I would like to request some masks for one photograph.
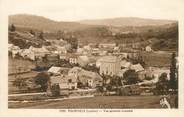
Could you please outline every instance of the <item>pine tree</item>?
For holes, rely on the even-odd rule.
[[[72,51],[75,52],[77,50],[78,44],[78,39],[76,37],[72,36],[66,40],[69,42],[67,43],[71,44]]]
[[[176,89],[177,88],[177,84],[176,73],[176,61],[175,57],[176,57],[175,53],[173,53],[171,59],[170,73],[170,77],[169,86],[170,89]]]
[[[62,38],[62,32],[59,30],[57,33],[57,38],[58,40]]]
[[[35,32],[32,30],[30,30],[30,34],[34,35],[35,37]]]
[[[17,29],[16,28],[13,23],[10,27],[10,31],[13,32]]]
[[[43,34],[43,32],[40,32],[39,38],[42,39],[44,39]]]

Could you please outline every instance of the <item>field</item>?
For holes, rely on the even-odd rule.
[[[15,58],[17,59],[13,59],[10,57],[9,56],[8,72],[8,92],[9,94],[16,93],[20,93],[18,88],[12,85],[13,81],[15,81],[15,79],[20,78],[31,78],[35,77],[38,73],[39,72],[33,71],[30,70],[34,68],[35,68],[35,64],[32,62],[27,60],[19,59]],[[17,73],[19,74],[16,74]]]
[[[161,108],[160,104],[160,96],[96,96],[98,97],[93,97],[77,99],[70,99],[55,101],[42,101],[26,103],[16,102],[9,102],[9,108],[25,108],[44,109],[61,109],[78,108],[87,108],[91,109],[96,108],[114,108],[118,109],[131,108],[139,109],[144,108]]]
[[[21,58],[17,58],[13,59],[14,58],[9,57],[9,59],[8,63],[9,61],[8,66],[8,72],[9,74],[13,74],[17,73],[22,72],[33,69],[34,67],[35,69],[35,64],[32,62],[28,60],[25,60]]]
[[[143,58],[144,62],[145,60],[146,66],[150,67],[148,66],[157,67],[169,67],[170,65],[171,57],[171,53],[165,51],[159,52],[160,51],[156,52],[152,52],[150,53],[146,52],[142,52],[141,54]]]

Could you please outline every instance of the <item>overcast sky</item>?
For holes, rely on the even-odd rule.
[[[126,17],[139,17],[143,18],[162,19],[168,19],[177,20],[182,7],[184,2],[184,0],[9,0],[9,14],[30,14],[42,16],[55,20],[60,21],[73,21],[87,19],[101,19],[105,18]]]

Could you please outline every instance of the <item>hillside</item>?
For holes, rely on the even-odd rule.
[[[120,28],[123,27],[127,27],[126,30],[129,29],[130,29],[133,27],[154,26],[158,26],[167,24],[176,23],[176,21],[170,20],[159,20],[147,19],[131,17],[117,18],[109,19],[91,20],[84,20],[76,22],[66,22],[62,21],[62,22],[51,20],[47,18],[40,16],[24,14],[20,14],[16,15],[10,15],[9,18],[9,24],[14,24],[18,26],[22,26],[31,28],[36,29],[48,31],[66,30],[74,31],[79,30],[97,27],[101,27],[103,26],[110,27],[108,26]]]
[[[62,22],[54,21],[44,17],[40,16],[24,14],[19,14],[17,15],[13,15],[9,16],[9,24],[13,24],[17,26],[22,26],[34,29],[37,29],[45,31],[50,31],[67,30],[73,30],[82,29],[90,26],[82,24],[75,22]]]
[[[84,44],[91,43],[130,43],[134,42],[138,43],[142,43],[143,45],[148,44],[152,45],[154,50],[178,50],[178,24],[176,21],[164,20],[140,19],[142,18],[118,18],[102,20],[94,20],[99,21],[103,23],[94,23],[99,25],[94,25],[80,24],[86,21],[74,22],[59,22],[51,20],[41,16],[27,15],[21,15],[15,15],[9,16],[9,24],[14,24],[16,27],[17,34],[22,33],[29,33],[31,29],[38,34],[42,31],[44,32],[44,39],[58,39],[58,31],[61,30],[60,38],[70,38],[73,34],[79,41],[79,42]],[[21,36],[20,35],[16,36],[16,40],[27,40],[35,45],[37,39],[29,38],[29,36]],[[38,39],[39,45],[43,43],[43,40]],[[14,44],[14,39],[12,39],[10,34],[9,42],[11,40]],[[89,21],[95,21],[93,20],[86,20]],[[63,33],[64,30],[67,33]],[[108,26],[113,25],[115,26]]]
[[[161,25],[168,24],[176,22],[177,21],[167,20],[161,20],[151,19],[147,19],[132,17],[124,17],[120,18],[116,18],[108,19],[90,20],[83,20],[79,22],[82,24],[98,25],[114,26],[120,27],[125,26],[136,26],[134,27],[139,26],[156,26]]]

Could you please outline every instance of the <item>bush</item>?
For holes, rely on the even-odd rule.
[[[131,89],[129,88],[121,88],[117,90],[117,95],[122,96],[129,96],[130,94]]]
[[[138,76],[138,74],[134,71],[136,70],[127,70],[124,74],[123,76],[126,81],[127,86],[128,85],[135,84],[139,81]]]
[[[168,92],[168,85],[167,74],[166,73],[162,73],[160,77],[159,76],[159,81],[156,83],[156,87],[155,94],[161,95],[169,93]]]
[[[145,80],[151,80],[155,78],[153,77],[147,76],[146,75]]]
[[[39,73],[35,78],[35,82],[36,84],[42,86],[40,87],[41,91],[46,91],[48,86],[48,81],[50,78],[50,77],[47,73],[43,72]]]
[[[10,31],[12,32],[16,31],[16,28],[13,23],[9,28]]]
[[[55,84],[52,86],[51,87],[52,96],[58,97],[59,95],[60,97],[60,89],[59,85]]]
[[[102,93],[103,91],[103,87],[101,86],[97,86],[99,87],[95,87],[97,88],[97,92],[98,92]]]

